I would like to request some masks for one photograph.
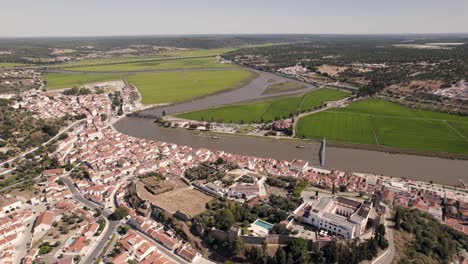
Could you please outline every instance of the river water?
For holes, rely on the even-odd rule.
[[[308,161],[318,168],[320,143],[315,142],[302,142],[259,137],[254,137],[235,135],[221,135],[219,139],[214,139],[206,133],[181,129],[158,127],[149,119],[130,117],[125,117],[113,125],[119,132],[136,137],[143,138],[189,146],[193,148],[204,148],[225,151],[230,153],[283,160],[303,159]],[[402,154],[391,154],[382,152],[366,150],[326,147],[326,168],[347,171],[379,174],[396,177],[405,177],[410,179],[434,182],[447,185],[457,185],[460,178],[468,182],[468,160],[454,160],[432,157]],[[296,145],[303,145],[305,148],[297,148]]]
[[[311,84],[290,79],[283,76],[267,72],[259,71],[251,69],[245,69],[254,73],[256,77],[242,87],[210,95],[192,100],[161,107],[144,110],[140,112],[143,115],[156,115],[161,116],[163,110],[168,114],[175,114],[194,111],[238,103],[252,100],[265,99],[273,97],[283,96],[307,92],[317,89],[317,87]],[[262,94],[271,84],[282,82],[296,82],[304,85],[303,89],[272,94]]]

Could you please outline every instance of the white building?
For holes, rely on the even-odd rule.
[[[340,197],[336,197],[320,197],[316,200],[302,204],[295,212],[296,219],[302,216],[302,222],[312,225],[322,230],[328,231],[329,234],[341,237],[347,239],[351,239],[362,234],[365,230],[371,209],[371,204],[364,204],[360,202]]]
[[[241,198],[245,198],[249,199],[259,195],[259,187],[257,183],[258,182],[256,182],[252,184],[238,183],[237,183],[229,188],[228,191],[228,196],[232,197]]]
[[[290,165],[290,170],[298,171],[299,172],[303,172],[307,171],[308,163],[307,161],[301,160],[294,160]]]

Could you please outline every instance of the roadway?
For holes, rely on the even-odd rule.
[[[389,264],[393,263],[393,262],[395,255],[394,234],[393,233],[394,222],[392,220],[391,213],[391,209],[387,206],[386,205],[385,221],[384,223],[386,231],[386,236],[388,240],[389,244],[389,246],[385,252],[372,261],[372,264]]]
[[[110,220],[108,216],[112,213],[105,209],[101,209],[100,205],[92,202],[83,197],[83,195],[79,192],[70,178],[66,176],[59,177],[65,184],[69,189],[73,195],[73,198],[83,204],[92,209],[97,209],[101,210],[102,214],[106,219],[106,226],[100,239],[99,237],[99,242],[90,250],[92,251],[87,253],[82,261],[85,263],[90,263],[95,261],[99,256],[105,247],[109,239],[116,230],[120,223],[120,221]],[[86,261],[90,259],[92,261]]]
[[[90,208],[95,209],[100,209],[103,215],[106,219],[106,227],[101,235],[99,242],[94,247],[91,252],[88,253],[83,260],[83,263],[90,263],[95,261],[99,257],[101,253],[104,249],[107,243],[117,229],[122,222],[118,220],[110,220],[109,217],[111,214],[111,212],[97,204],[86,199],[78,190],[75,186],[72,180],[67,176],[62,176],[60,178],[73,194],[73,198],[78,201]],[[160,251],[169,258],[179,263],[189,263],[183,259],[169,250],[157,243],[154,243],[158,249]],[[154,241],[154,240],[138,230],[134,230],[143,236],[150,241]],[[87,262],[86,260],[92,260]]]

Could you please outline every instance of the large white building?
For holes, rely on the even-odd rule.
[[[328,233],[337,236],[347,239],[351,239],[360,235],[364,232],[372,209],[371,203],[366,202],[362,203],[354,200],[340,197],[330,196],[332,197],[320,197],[315,200],[301,204],[295,211],[295,215],[296,219],[302,216],[302,222],[316,227],[322,230],[328,231]]]

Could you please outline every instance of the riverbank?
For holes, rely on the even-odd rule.
[[[219,139],[213,138],[209,132],[191,131],[185,129],[167,128],[158,127],[151,119],[131,117],[125,117],[115,123],[114,128],[121,133],[134,137],[150,139],[198,148],[204,148],[243,155],[284,160],[302,159],[310,162],[313,166],[320,167],[319,156],[321,142],[276,139],[272,138],[231,135],[220,135]],[[363,173],[369,173],[429,182],[430,181],[441,184],[453,186],[459,184],[459,179],[465,179],[468,166],[468,160],[455,160],[432,157],[403,154],[394,154],[369,150],[341,148],[327,145],[326,168]],[[297,148],[297,145],[303,145],[303,148]]]

